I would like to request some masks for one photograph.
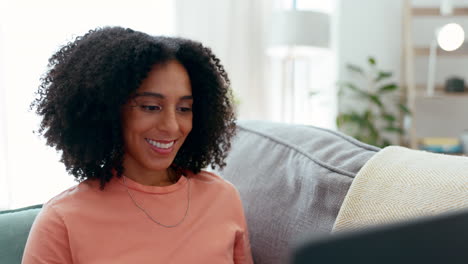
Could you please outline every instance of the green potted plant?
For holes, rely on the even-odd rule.
[[[370,69],[366,70],[356,65],[352,64],[347,64],[347,69],[360,79],[355,80],[362,85],[347,81],[338,83],[339,89],[338,96],[341,102],[345,102],[344,99],[353,98],[357,104],[345,111],[340,111],[336,120],[337,126],[339,130],[363,142],[380,147],[384,147],[392,144],[391,140],[389,139],[390,135],[404,135],[403,122],[404,115],[412,115],[402,100],[399,91],[399,87],[396,83],[391,81],[392,72],[384,71],[377,68],[377,62],[373,57],[369,57],[367,61]]]

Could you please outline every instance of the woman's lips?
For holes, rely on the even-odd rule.
[[[176,140],[169,141],[165,141],[159,140],[157,141],[146,138],[145,140],[148,144],[152,150],[160,154],[168,154],[172,152],[173,151]]]

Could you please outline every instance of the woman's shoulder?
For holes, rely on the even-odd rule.
[[[44,204],[44,208],[52,207],[56,210],[63,207],[69,207],[76,204],[80,203],[88,197],[94,195],[99,188],[99,182],[96,180],[86,180],[79,183],[67,189],[56,195]]]
[[[193,183],[193,194],[199,197],[204,197],[204,203],[208,203],[217,204],[220,211],[224,210],[224,208],[230,208],[230,213],[234,213],[234,217],[238,217],[240,214],[237,214],[242,211],[242,204],[240,194],[234,185],[220,176],[212,172],[206,171],[201,171],[201,172],[188,177]]]
[[[220,188],[233,191],[237,191],[233,184],[220,176],[212,172],[204,170],[203,170],[196,174],[192,173],[189,173],[188,178],[192,180],[197,184],[206,185],[204,186],[216,188]]]

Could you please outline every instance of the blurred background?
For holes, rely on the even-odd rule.
[[[224,65],[232,81],[238,120],[265,120],[295,124],[312,125],[341,131],[367,143],[382,147],[393,144],[462,156],[468,148],[462,148],[468,137],[468,98],[464,82],[468,77],[468,49],[465,43],[464,29],[468,29],[468,0],[205,0],[135,0],[131,1],[109,0],[0,0],[0,209],[20,207],[44,202],[75,183],[59,161],[59,154],[45,145],[45,140],[32,133],[39,124],[39,118],[29,110],[29,105],[34,98],[41,76],[47,69],[47,60],[62,45],[93,28],[110,25],[128,27],[154,35],[181,36],[200,41],[212,49]]]

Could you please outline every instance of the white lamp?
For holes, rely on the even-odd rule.
[[[453,51],[457,49],[464,43],[465,37],[464,31],[462,27],[458,24],[454,23],[448,23],[442,27],[435,30],[435,35],[434,39],[431,43],[430,49],[428,71],[427,89],[426,91],[428,96],[433,96],[435,88],[435,73],[436,69],[437,47],[439,46],[446,51]],[[443,0],[440,7],[440,11],[442,15],[451,15],[453,11],[453,6],[451,0]]]
[[[288,114],[295,107],[296,87],[294,80],[295,71],[294,63],[297,58],[306,58],[315,53],[319,50],[323,50],[329,47],[330,25],[330,19],[328,14],[316,11],[291,9],[293,10],[287,10],[275,12],[273,16],[268,52],[269,56],[278,56],[282,58],[282,78],[283,82],[282,91],[282,109],[283,121],[293,121],[294,113]]]
[[[445,25],[440,29],[440,30],[437,35],[437,42],[442,49],[446,51],[453,51],[457,49],[463,44],[465,37],[464,31],[462,27],[458,24],[454,23],[450,23]]]
[[[270,36],[270,51],[277,52],[281,55],[286,51],[291,52],[295,53],[286,55],[301,55],[303,52],[306,56],[309,52],[307,50],[313,48],[329,48],[330,23],[329,14],[314,11],[293,9],[276,12],[273,14],[272,27],[272,32]]]

